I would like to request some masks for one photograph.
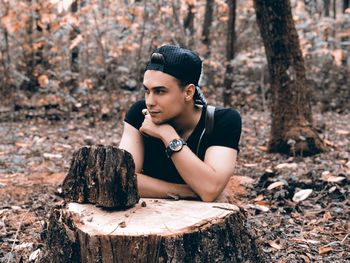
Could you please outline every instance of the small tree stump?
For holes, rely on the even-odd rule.
[[[126,211],[112,211],[104,210],[90,204],[68,203],[65,207],[53,209],[48,225],[48,236],[46,242],[49,249],[46,258],[50,262],[165,262],[264,262],[253,238],[245,228],[243,215],[235,205],[224,203],[208,203],[197,201],[177,201],[158,199],[141,199],[139,204]]]
[[[82,203],[91,203],[105,208],[124,209],[133,206],[138,202],[139,198],[134,162],[131,154],[124,150],[111,146],[100,146],[83,147],[74,153],[69,171],[63,183],[62,188],[64,199],[67,201]]]

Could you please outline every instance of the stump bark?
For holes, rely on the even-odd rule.
[[[208,203],[197,201],[176,201],[160,199],[141,199],[140,203],[126,211],[107,211],[90,204],[69,203],[63,207],[53,209],[48,225],[48,236],[46,242],[49,249],[45,259],[51,262],[179,262],[264,262],[254,238],[245,227],[245,217],[235,205],[224,203]]]
[[[139,198],[134,162],[131,154],[124,150],[111,146],[105,146],[99,145],[90,147],[83,147],[74,153],[69,171],[62,185],[63,196],[66,201],[82,203],[88,203],[95,204],[102,207],[112,209],[125,209],[134,205],[138,202]]]

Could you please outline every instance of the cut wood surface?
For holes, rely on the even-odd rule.
[[[207,203],[195,201],[173,201],[158,199],[141,199],[138,205],[126,211],[111,212],[102,210],[93,205],[73,203],[68,204],[68,210],[73,213],[79,215],[80,223],[76,226],[82,231],[90,235],[125,235],[129,236],[158,234],[163,235],[169,235],[182,234],[204,225],[224,218],[233,212],[240,211],[237,206],[225,203]],[[147,206],[142,208],[142,204]]]
[[[53,211],[49,221],[47,243],[50,248],[48,258],[53,262],[192,262],[263,262],[260,252],[255,243],[255,239],[245,227],[245,218],[237,206],[225,203],[209,203],[197,201],[154,199],[143,198],[134,207],[124,211],[111,211],[102,209],[90,204],[69,203],[61,208],[57,208]]]

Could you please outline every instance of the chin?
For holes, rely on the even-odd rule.
[[[167,122],[165,120],[159,119],[152,119],[153,123],[157,125],[165,124]]]

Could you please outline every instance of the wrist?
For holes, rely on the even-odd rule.
[[[162,135],[161,139],[165,146],[167,147],[170,142],[174,139],[180,139],[180,137],[172,126],[169,125],[169,129],[167,129],[167,131]]]

